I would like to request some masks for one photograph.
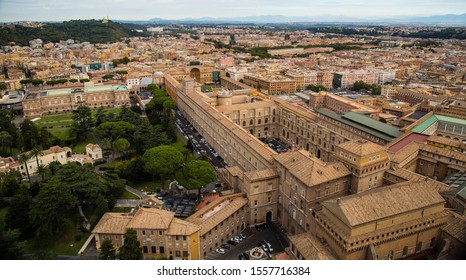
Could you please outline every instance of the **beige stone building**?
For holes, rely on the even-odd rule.
[[[348,141],[337,146],[335,156],[337,160],[345,164],[352,174],[351,186],[350,193],[359,193],[370,189],[379,187],[383,185],[383,177],[384,173],[389,167],[389,159],[387,150],[383,147],[370,141],[359,139],[360,140]]]
[[[23,99],[23,113],[25,118],[33,118],[40,117],[47,114],[68,113],[73,111],[78,106],[80,102],[84,102],[93,109],[102,108],[111,108],[120,107],[130,104],[130,96],[128,88],[123,85],[99,85],[97,86],[90,86],[69,88],[34,90],[27,93]]]
[[[137,234],[137,238],[140,243],[144,258],[150,259],[173,258],[173,259],[200,260],[199,226],[186,221],[181,220],[174,217],[175,213],[155,208],[139,208],[134,214],[118,213],[106,213],[101,219],[92,232],[95,236],[97,249],[99,249],[103,240],[108,239],[112,240],[113,245],[117,248],[121,247],[124,243],[124,233],[130,228],[135,230]]]
[[[322,211],[312,212],[318,224],[317,236],[324,239],[331,249],[339,259],[403,259],[432,248],[436,245],[440,237],[440,228],[446,224],[450,215],[444,208],[445,202],[436,189],[432,188],[425,182],[406,182],[336,199],[324,201]]]
[[[200,228],[199,234],[200,238],[200,255],[202,259],[221,245],[241,232],[249,226],[249,212],[248,201],[245,196],[246,195],[239,193],[241,194],[236,194],[221,196],[186,219],[186,221],[199,226]]]
[[[277,219],[288,231],[292,235],[308,232],[315,232],[316,225],[311,216],[309,209],[320,209],[322,202],[328,199],[340,197],[347,195],[348,193],[351,181],[351,173],[341,162],[325,163],[303,150],[280,154],[275,156],[275,165],[279,176],[279,185]]]

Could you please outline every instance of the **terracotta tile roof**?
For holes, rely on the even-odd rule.
[[[397,151],[392,153],[390,153],[390,161],[397,163],[402,163],[402,162],[418,155],[419,149],[419,144],[415,142],[410,142],[410,143],[406,145]],[[403,167],[403,165],[402,165],[398,167]]]
[[[437,204],[444,204],[445,201],[435,188],[433,188],[426,182],[406,182],[398,184],[379,188],[357,194],[348,196],[323,202],[322,205],[349,226],[352,227],[379,220],[402,213],[416,210],[425,207]]]
[[[352,174],[342,162],[326,163],[312,156],[306,150],[299,150],[301,151],[296,151],[279,154],[274,157],[276,161],[287,168],[291,173],[295,177],[308,186],[316,185]]]
[[[442,155],[446,157],[464,162],[466,162],[466,154],[463,154],[459,152],[450,150],[448,149],[437,147],[427,144],[421,144],[420,147],[421,150],[424,151],[437,154]]]
[[[200,226],[200,234],[201,236],[205,234],[213,228],[222,222],[242,207],[248,203],[244,193],[234,194],[221,197],[195,213],[186,219],[185,221],[195,224]]]
[[[249,181],[253,182],[253,181],[266,179],[267,178],[271,178],[278,177],[279,175],[275,168],[266,168],[268,169],[264,169],[247,172],[244,173],[244,176],[249,179]]]
[[[233,111],[237,111],[253,109],[261,108],[274,107],[276,106],[275,102],[271,101],[261,101],[259,102],[253,102],[236,104],[216,106],[216,108],[219,112],[224,113]]]
[[[130,222],[128,224],[128,228],[141,229],[168,229],[170,224],[174,218],[175,213],[170,211],[163,210],[155,208],[140,208],[134,215]]]
[[[289,237],[290,243],[292,243],[303,257],[306,260],[335,260],[336,258],[316,237],[310,233],[304,233],[302,234],[294,235]]]
[[[339,147],[352,153],[362,157],[370,155],[384,150],[386,149],[382,146],[367,140],[359,139],[357,140],[353,140],[345,142],[339,145]]]
[[[407,181],[420,182],[427,182],[429,186],[430,186],[436,190],[437,192],[446,191],[453,189],[453,187],[441,182],[411,171],[403,168],[398,168],[395,170],[390,169],[386,171],[387,173],[403,179]]]
[[[464,217],[456,217],[452,219],[441,229],[464,244],[466,244],[466,221]]]
[[[427,138],[427,141],[431,141],[433,142],[442,144],[454,147],[459,147],[463,144],[462,142],[458,140],[450,139],[444,137],[433,135],[432,135]]]
[[[167,232],[167,235],[184,235],[188,236],[200,230],[200,226],[193,224],[189,222],[174,218],[172,221]]]
[[[127,214],[119,213],[105,213],[100,220],[91,233],[98,234],[125,234],[127,227],[127,225],[130,221],[132,217]]]

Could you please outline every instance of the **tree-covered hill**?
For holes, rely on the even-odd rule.
[[[41,38],[45,43],[50,42],[57,42],[61,40],[74,39],[82,42],[87,41],[93,43],[105,43],[119,41],[121,37],[142,36],[146,36],[148,33],[139,33],[131,29],[142,29],[141,26],[126,24],[125,25],[110,21],[104,23],[98,20],[73,20],[60,23],[48,23],[38,28],[27,27],[20,25],[5,25],[0,27],[0,45],[6,45],[13,41],[18,45],[26,46],[30,40]]]

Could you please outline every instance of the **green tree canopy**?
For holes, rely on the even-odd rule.
[[[32,205],[30,218],[32,223],[37,229],[37,233],[47,235],[61,232],[69,222],[69,215],[71,211],[76,205],[76,201],[71,192],[71,189],[63,182],[56,178],[51,178],[47,183],[43,184],[35,202]]]
[[[120,154],[125,152],[126,151],[130,148],[130,142],[124,138],[119,138],[113,142],[113,145],[112,145],[115,150],[116,151]]]
[[[129,136],[133,134],[136,129],[136,126],[127,122],[123,121],[120,121],[116,122],[105,122],[99,125],[95,130],[96,133],[102,138],[109,138],[112,142],[119,137],[123,137],[127,139],[128,139]]]
[[[184,186],[190,189],[198,189],[207,184],[216,180],[216,176],[215,171],[211,164],[209,162],[201,160],[191,160],[185,167],[183,171],[184,176],[185,180]]]
[[[73,112],[73,117],[72,115],[73,123],[73,133],[79,138],[85,138],[88,133],[91,129],[93,122],[92,117],[92,113],[90,107],[85,104],[84,102],[80,102],[77,108]]]
[[[122,247],[120,248],[118,257],[122,260],[140,260],[144,257],[143,256],[140,246],[140,243],[137,238],[137,234],[135,230],[133,229],[128,229],[124,235],[124,243]]]
[[[150,174],[155,175],[159,175],[162,182],[162,187],[164,184],[165,176],[172,174],[174,174],[176,170],[180,168],[183,163],[183,156],[179,150],[172,146],[164,145],[147,150],[142,157],[145,163],[145,170]]]
[[[80,204],[84,201],[87,205],[91,205],[95,204],[95,201],[99,196],[104,194],[108,190],[105,186],[99,179],[97,174],[93,171],[91,166],[86,165],[82,166],[75,163],[68,163],[61,166],[53,177],[54,179],[58,180],[65,186],[70,189],[71,192]]]
[[[6,226],[10,229],[18,229],[22,234],[24,236],[28,235],[31,232],[32,228],[29,217],[30,207],[32,203],[32,199],[29,194],[29,191],[25,188],[21,188],[15,196],[11,200],[9,209],[6,215],[5,220]]]
[[[116,249],[113,244],[111,239],[106,239],[101,243],[99,255],[99,259],[106,260],[112,260],[116,259]]]

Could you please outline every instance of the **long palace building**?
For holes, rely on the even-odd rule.
[[[414,254],[440,246],[440,236],[444,234],[443,228],[448,224],[452,216],[444,207],[445,201],[439,193],[448,192],[455,188],[437,180],[436,166],[445,166],[440,171],[443,177],[466,169],[466,154],[461,152],[464,145],[457,141],[446,152],[455,154],[446,156],[455,160],[448,165],[444,165],[444,157],[438,155],[438,135],[444,133],[441,126],[432,126],[426,131],[428,116],[419,120],[405,130],[379,121],[377,109],[327,93],[311,94],[306,97],[299,94],[288,94],[284,96],[265,96],[258,94],[251,88],[222,75],[220,79],[222,87],[208,93],[202,92],[196,77],[172,76],[169,72],[164,75],[165,88],[183,114],[230,167],[219,170],[219,178],[224,184],[246,194],[249,211],[248,226],[269,221],[279,221],[287,230],[290,236],[290,254],[299,259],[309,256],[322,256],[326,258],[357,259],[406,258]],[[384,210],[379,214],[358,218],[349,210],[352,206],[369,201],[395,199],[397,196],[407,201],[398,207]],[[279,154],[257,138],[261,137],[278,138],[291,146],[291,151]],[[451,123],[463,124],[463,120],[451,118],[447,119]],[[382,226],[389,220],[394,221],[392,227]],[[339,210],[334,205],[347,208]],[[426,166],[435,166],[427,171]],[[314,250],[328,250],[318,253]]]

